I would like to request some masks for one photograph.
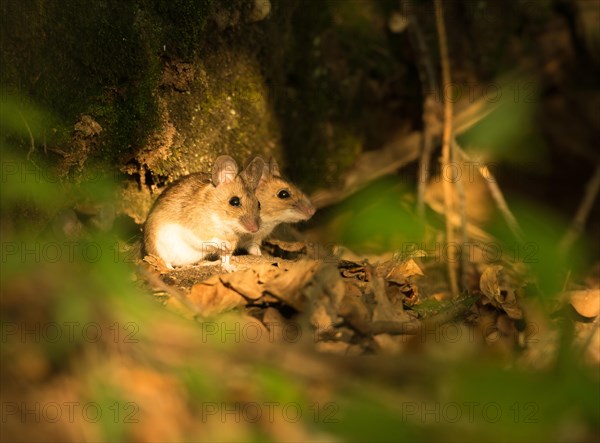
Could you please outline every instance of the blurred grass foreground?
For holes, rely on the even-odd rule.
[[[387,20],[399,2],[348,0],[320,2],[243,1],[165,2],[155,0],[135,2],[90,2],[90,13],[49,2],[32,2],[21,16],[16,1],[0,7],[10,15],[11,44],[0,51],[5,62],[27,41],[30,51],[17,63],[4,64],[1,80],[24,81],[36,95],[0,88],[0,233],[1,237],[0,368],[0,441],[271,442],[430,442],[596,442],[600,433],[600,337],[597,305],[582,314],[562,298],[566,289],[598,291],[597,246],[583,233],[568,254],[558,252],[557,243],[568,226],[563,213],[547,204],[511,194],[510,205],[523,230],[524,241],[516,241],[500,216],[474,197],[467,209],[469,220],[481,221],[504,257],[509,250],[513,262],[474,258],[465,275],[467,291],[457,299],[448,298],[444,251],[441,181],[431,178],[427,224],[415,217],[415,168],[371,181],[340,204],[319,211],[305,233],[334,246],[325,254],[297,260],[324,263],[322,277],[346,272],[357,281],[387,282],[366,259],[381,253],[395,257],[402,266],[419,262],[428,278],[374,291],[364,304],[381,316],[382,325],[393,316],[391,299],[422,321],[416,334],[381,334],[349,324],[351,318],[361,319],[360,294],[345,292],[347,315],[329,330],[318,330],[297,307],[252,306],[205,318],[187,309],[174,284],[145,272],[139,252],[140,226],[152,200],[152,192],[229,149],[238,157],[261,153],[287,158],[292,178],[306,190],[337,189],[344,171],[398,137],[398,114],[412,121],[411,131],[421,124],[421,98],[414,100],[418,76],[403,36],[388,30]],[[550,169],[540,134],[532,134],[537,110],[531,103],[507,103],[457,139],[467,152],[508,163],[538,180],[526,163]],[[513,15],[500,12],[490,26],[519,28],[516,18],[539,31],[551,16],[550,2],[511,2]],[[512,61],[482,57],[482,69],[491,78]],[[335,290],[319,281],[308,304],[319,314],[319,302]],[[518,55],[538,53],[536,44],[523,36],[511,49]],[[502,37],[478,39],[490,53],[508,46]],[[545,73],[560,85],[563,79],[548,62]],[[36,33],[26,34],[28,24],[47,37],[37,48]],[[106,50],[93,51],[97,35],[105,37]],[[461,321],[441,321],[448,312],[462,312]],[[263,70],[285,82],[267,85]],[[564,186],[563,203],[577,193]],[[279,18],[254,27],[270,13]],[[455,71],[480,65],[468,60]],[[264,308],[262,323],[251,313]],[[68,31],[72,23],[86,39]],[[47,72],[38,84],[35,72]],[[69,76],[76,87],[63,87]],[[24,73],[29,62],[38,69]]]
[[[91,227],[81,228],[65,209],[87,197],[110,196],[114,191],[111,180],[97,176],[77,184],[57,180],[48,166],[30,162],[17,141],[29,140],[37,149],[48,121],[43,112],[30,105],[7,100],[2,101],[2,255],[1,342],[2,441],[516,441],[593,441],[598,430],[598,376],[582,365],[577,349],[565,344],[555,360],[541,369],[531,369],[515,360],[510,364],[477,345],[482,339],[462,326],[427,331],[420,350],[399,356],[341,357],[316,353],[310,332],[280,344],[251,333],[256,327],[250,318],[233,314],[198,323],[165,310],[147,294],[137,280],[131,254],[120,249],[119,233]],[[559,331],[545,329],[548,323],[542,318],[534,320],[528,340],[537,343],[551,340]]]

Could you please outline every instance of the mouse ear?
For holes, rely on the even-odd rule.
[[[263,159],[259,156],[255,156],[251,155],[244,161],[243,165],[243,169],[246,169],[254,159],[255,158],[259,158]]]
[[[281,177],[281,176],[278,164],[275,159],[274,157],[271,157],[267,165],[269,172],[272,176],[276,176]]]
[[[217,158],[215,162],[213,167],[212,180],[214,186],[218,186],[224,183],[232,182],[238,174],[238,168],[237,164],[233,158],[227,155],[222,155]]]
[[[265,164],[263,159],[257,156],[249,162],[248,161],[245,168],[241,174],[246,182],[252,189],[256,189],[263,175],[264,167]]]

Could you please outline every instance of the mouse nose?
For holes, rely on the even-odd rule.
[[[314,214],[316,211],[316,209],[310,202],[306,201],[302,201],[297,204],[297,206],[298,210],[303,214],[305,215],[307,220],[311,218]]]
[[[241,224],[245,229],[251,233],[256,233],[259,229],[260,224],[259,219],[250,217],[241,217],[240,220]]]

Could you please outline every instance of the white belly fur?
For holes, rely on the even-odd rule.
[[[232,245],[228,242],[218,238],[204,239],[200,239],[190,230],[178,224],[166,224],[158,229],[155,240],[156,251],[169,267],[176,266],[182,266],[196,263],[201,260],[210,253],[222,250],[229,250]]]

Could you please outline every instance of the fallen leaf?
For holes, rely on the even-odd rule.
[[[498,274],[504,267],[497,265],[499,266],[488,266],[483,272],[480,279],[480,289],[489,299],[494,300],[500,295],[500,289],[498,279]]]
[[[342,276],[346,278],[356,278],[362,281],[369,281],[371,274],[369,268],[364,265],[350,261],[346,260],[339,260],[338,267]]]
[[[259,264],[244,270],[221,275],[220,279],[223,285],[234,290],[245,297],[254,300],[260,298],[263,294],[264,286],[263,282],[268,280],[270,276],[276,273],[278,269],[268,264]]]
[[[263,243],[270,245],[275,246],[282,250],[282,251],[298,253],[305,253],[307,249],[306,243],[302,242],[289,242],[281,240],[275,239],[268,239]]]
[[[511,319],[523,319],[523,313],[518,304],[516,294],[517,286],[504,271],[503,267],[499,265],[495,265],[486,267],[480,278],[480,288],[483,293],[489,300],[493,306],[503,309]],[[482,300],[483,304],[486,304],[485,300]]]
[[[292,262],[289,266],[264,283],[264,290],[284,302],[301,312],[303,305],[303,299],[301,291],[311,280],[321,264],[317,262],[308,260],[301,260],[296,262]]]
[[[246,304],[246,299],[233,290],[224,286],[220,279],[220,276],[215,276],[205,281],[194,285],[187,297],[190,302],[197,307],[200,313],[204,316],[211,316]]]
[[[598,316],[600,309],[600,289],[589,289],[587,290],[579,290],[566,292],[565,295],[569,302],[579,314],[585,317],[592,318]]]
[[[389,281],[394,283],[401,284],[405,283],[407,278],[417,275],[424,276],[424,274],[421,269],[418,265],[413,259],[410,259],[393,267],[391,271],[387,274],[385,278]]]

